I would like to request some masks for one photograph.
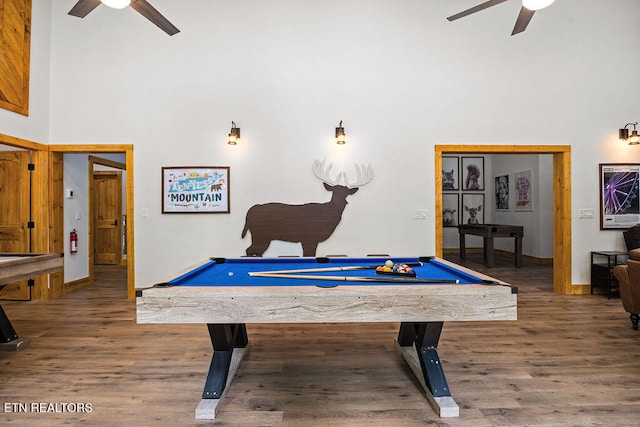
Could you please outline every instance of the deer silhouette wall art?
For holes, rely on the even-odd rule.
[[[246,250],[247,256],[261,256],[267,249],[272,240],[277,240],[302,244],[303,256],[308,257],[315,256],[318,244],[328,239],[332,234],[341,220],[343,212],[347,204],[346,198],[358,191],[359,187],[363,186],[372,180],[373,176],[372,166],[356,165],[357,178],[355,183],[349,183],[345,172],[338,173],[335,179],[330,179],[331,162],[325,169],[325,161],[314,160],[312,167],[314,175],[322,181],[326,190],[332,193],[331,200],[325,203],[310,203],[295,205],[274,202],[254,205],[247,212],[245,225],[241,235],[243,239],[250,230],[252,243]],[[344,185],[339,184],[342,178]]]

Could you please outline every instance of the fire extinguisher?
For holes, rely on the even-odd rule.
[[[74,228],[70,233],[70,253],[77,253],[77,250],[78,236],[77,232]]]

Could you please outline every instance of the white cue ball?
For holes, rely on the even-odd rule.
[[[387,267],[392,268],[394,264],[393,261],[389,260],[387,260],[384,265]]]
[[[228,272],[228,276],[232,276],[235,274],[232,272]]]

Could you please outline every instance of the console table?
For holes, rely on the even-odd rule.
[[[485,265],[488,267],[493,267],[495,258],[494,253],[494,238],[510,237],[515,239],[515,258],[514,263],[516,267],[522,267],[522,249],[523,227],[521,226],[496,224],[464,224],[458,226],[460,243],[460,257],[464,260],[466,255],[465,250],[465,234],[475,235],[483,237],[484,255]]]

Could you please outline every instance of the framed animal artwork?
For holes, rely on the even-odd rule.
[[[462,224],[484,224],[484,215],[485,209],[484,198],[484,194],[466,194],[462,193]]]
[[[230,192],[230,168],[225,166],[211,166],[207,167],[162,167],[162,213],[230,213],[230,204],[229,200]]]
[[[459,224],[459,215],[460,211],[459,206],[459,194],[455,193],[446,193],[442,195],[442,215],[443,227],[457,227]]]
[[[459,190],[460,188],[459,179],[460,181],[459,157],[455,156],[443,156],[442,161],[442,190],[444,191]]]
[[[467,191],[482,191],[485,189],[484,176],[484,157],[462,157],[461,175],[462,183],[462,190]]]

